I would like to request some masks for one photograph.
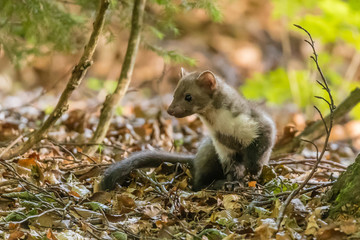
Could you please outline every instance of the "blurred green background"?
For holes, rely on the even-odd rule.
[[[229,0],[172,1],[164,0],[148,0],[141,44],[131,86],[147,96],[159,95],[171,92],[178,79],[179,67],[184,66],[190,70],[201,69],[210,69],[226,79],[230,84],[240,89],[247,98],[264,100],[271,105],[282,105],[292,103],[309,117],[314,115],[313,105],[315,104],[323,111],[327,111],[325,104],[312,96],[324,94],[315,80],[319,79],[315,66],[309,57],[312,53],[311,49],[303,40],[308,37],[292,24],[298,24],[308,30],[313,36],[319,56],[319,62],[330,84],[336,104],[340,103],[355,87],[360,86],[359,76],[360,56],[360,0],[245,0],[241,1]],[[22,1],[0,0],[0,97],[15,95],[19,90],[30,91],[40,88],[44,89],[50,94],[59,94],[74,66],[91,31],[91,25],[98,2],[94,0],[34,0]],[[101,91],[112,92],[119,74],[126,47],[133,1],[111,0],[111,9],[107,16],[107,25],[94,57],[94,63],[80,89],[78,98],[85,97],[96,97],[100,102],[106,94]],[[360,105],[350,113],[355,119],[360,119]]]

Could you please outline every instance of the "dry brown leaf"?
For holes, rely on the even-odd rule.
[[[317,233],[316,237],[320,240],[343,240],[347,239],[347,237],[345,233],[340,231],[339,227],[338,227],[334,224],[321,228],[320,228]]]
[[[281,146],[291,141],[295,136],[298,131],[295,125],[289,124],[285,126],[283,130],[283,135],[277,140],[276,145],[277,146]]]
[[[160,213],[165,212],[164,210],[159,203],[154,203],[156,204],[153,204],[145,206],[143,210],[143,214],[144,214],[149,217],[152,218],[153,218],[159,215]]]
[[[21,231],[17,230],[13,232],[11,232],[9,237],[8,240],[17,240],[24,239],[25,235],[25,233]]]
[[[20,225],[19,223],[14,223],[10,222],[9,225],[9,230],[12,230],[19,229]]]
[[[68,192],[69,195],[80,198],[80,197],[79,193],[76,192],[72,190]]]
[[[117,197],[117,201],[122,205],[129,208],[132,208],[136,206],[134,199],[128,195],[120,194],[119,194],[115,197]]]
[[[223,205],[225,209],[239,209],[243,206],[239,203],[241,199],[239,195],[233,194],[223,195]]]
[[[355,219],[348,219],[348,220],[341,222],[340,223],[340,230],[346,234],[349,235],[353,234],[359,231],[360,227],[360,226],[356,221]]]
[[[270,218],[266,218],[268,219],[261,219],[260,222],[259,226],[255,229],[255,235],[257,238],[258,239],[263,240],[267,240],[271,239],[273,234],[277,231],[276,223],[274,219]]]
[[[312,214],[308,219],[307,221],[307,225],[306,229],[304,233],[307,235],[310,235],[315,236],[317,233],[319,229],[319,227],[316,221],[317,219],[315,215],[316,214]]]
[[[47,238],[53,240],[58,240],[54,234],[53,233],[51,229],[49,228],[46,235]]]
[[[250,181],[249,183],[248,181],[248,186],[252,188],[255,188],[256,187],[257,181]]]
[[[19,159],[18,161],[18,165],[22,167],[25,167],[31,169],[31,168],[36,166],[36,163],[35,158],[25,158],[23,159]]]

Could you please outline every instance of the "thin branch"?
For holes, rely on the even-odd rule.
[[[324,97],[318,96],[316,96],[314,97],[320,99],[324,101],[330,106],[330,104]]]
[[[296,160],[287,158],[283,158],[278,161],[274,161],[268,164],[271,166],[290,164],[296,164],[311,163],[316,162],[316,159],[306,159]],[[340,168],[339,170],[343,171],[343,170],[347,169],[347,167],[339,163],[327,160],[322,160],[322,163],[329,165],[331,165],[335,167]]]
[[[47,139],[50,143],[54,145],[59,147],[61,149],[67,153],[73,158],[74,162],[78,163],[82,161],[80,160],[78,160],[74,154],[69,150],[61,145],[57,143],[56,142],[49,139]]]
[[[323,89],[326,89],[324,85],[323,86],[323,82],[322,84],[319,80],[316,80],[317,83],[321,86],[322,86]]]
[[[7,146],[0,154],[0,158],[7,152],[18,142],[23,138],[23,135],[19,135],[16,139]]]
[[[300,195],[319,189],[330,186],[334,184],[334,182],[330,182],[326,183],[323,183],[317,186],[310,187],[299,192]],[[256,206],[262,206],[270,204],[272,204],[275,199],[276,198],[272,198],[272,199],[260,201],[255,201],[252,203]],[[291,193],[292,192],[289,191],[285,192],[279,193],[275,195],[278,198],[283,198]],[[273,197],[272,195],[271,197]]]
[[[325,121],[321,113],[317,107],[314,108],[318,111],[320,115],[326,130],[326,135],[325,139],[324,146],[319,156],[318,149],[316,146],[317,152],[316,161],[311,171],[307,176],[302,184],[290,194],[282,205],[280,209],[279,214],[277,220],[277,229],[280,230],[281,224],[284,217],[286,208],[290,203],[293,198],[301,192],[301,191],[313,176],[317,170],[319,164],[325,153],[328,143],[333,124],[333,120],[335,107],[332,95],[328,85],[327,81],[322,72],[318,62],[318,57],[311,34],[305,29],[298,25],[294,25],[308,34],[310,41],[305,40],[311,47],[313,51],[312,59],[313,59],[317,67],[317,69],[321,77],[323,84],[320,84],[328,94],[330,101],[329,106],[330,110],[329,125],[327,126]]]

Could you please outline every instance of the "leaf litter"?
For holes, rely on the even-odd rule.
[[[72,110],[60,120],[43,141],[23,156],[2,162],[0,169],[0,206],[0,236],[6,239],[203,239],[342,239],[359,237],[359,219],[352,216],[341,215],[336,219],[327,219],[328,203],[321,201],[325,191],[346,167],[349,163],[348,159],[354,158],[353,147],[341,142],[333,142],[314,177],[302,193],[292,201],[288,208],[280,230],[276,230],[276,219],[282,202],[290,192],[302,182],[315,160],[315,149],[305,148],[301,153],[291,155],[278,159],[272,159],[264,169],[260,182],[250,182],[245,186],[237,186],[234,191],[220,190],[216,191],[207,189],[197,192],[191,190],[191,174],[188,166],[182,165],[164,164],[155,169],[137,170],[131,173],[127,180],[113,192],[98,192],[98,186],[102,171],[114,162],[122,159],[135,151],[161,149],[167,151],[187,153],[195,153],[203,134],[204,130],[199,119],[192,117],[184,119],[169,119],[155,103],[152,107],[139,104],[134,107],[128,107],[129,117],[119,115],[114,118],[104,143],[98,146],[98,154],[94,156],[86,156],[81,154],[83,148],[88,142],[97,119],[82,110]],[[6,150],[7,143],[22,133],[26,139],[26,132],[38,126],[38,119],[43,119],[46,114],[42,111],[26,110],[27,106],[1,111],[0,132],[1,151]],[[295,127],[285,126],[284,137],[278,139],[285,142],[295,136]]]

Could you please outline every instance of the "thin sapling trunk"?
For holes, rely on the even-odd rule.
[[[95,143],[101,144],[106,135],[117,104],[121,101],[127,90],[131,80],[139,45],[140,41],[142,24],[143,24],[143,18],[146,0],[135,0],[132,15],[131,26],[131,30],[126,53],[124,61],[122,67],[121,72],[116,89],[113,93],[107,96],[102,108],[98,124],[93,136],[90,142]],[[83,152],[88,155],[93,155],[95,152],[98,146],[94,145],[85,147]]]

